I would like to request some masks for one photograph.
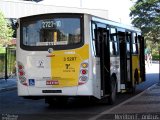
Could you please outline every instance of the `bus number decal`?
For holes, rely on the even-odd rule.
[[[64,61],[76,61],[77,57],[64,57]]]

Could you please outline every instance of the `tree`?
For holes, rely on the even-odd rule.
[[[7,21],[4,16],[2,12],[0,10],[0,45],[5,45],[10,44],[11,41],[10,40],[12,39],[13,31],[11,28],[11,27],[7,22]]]
[[[132,8],[131,9],[130,15],[132,19],[132,24],[137,27],[141,29],[142,31],[142,33],[146,41],[146,47],[150,49],[152,53],[157,55],[157,51],[159,51],[160,47],[160,0],[136,0],[136,1]],[[130,0],[133,1],[135,0]]]
[[[148,40],[152,41],[154,43],[159,43],[160,41],[160,0],[137,0],[134,5],[131,9],[130,15],[132,19],[132,24],[137,27],[141,29],[143,34],[147,39]]]

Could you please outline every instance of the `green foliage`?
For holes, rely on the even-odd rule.
[[[16,48],[14,47],[8,47],[7,50],[7,66],[8,76],[10,76],[10,75],[15,73],[16,72],[15,69],[16,53]],[[5,59],[6,51],[5,47],[0,47],[0,78],[3,78],[4,77],[5,69]]]
[[[136,26],[141,28],[145,27],[149,27],[149,28],[154,26],[158,26],[156,25],[160,24],[160,1],[158,0],[137,0],[137,2],[135,4],[131,9],[131,11],[130,15],[133,19],[132,23]]]
[[[3,53],[5,53],[5,48],[0,46],[0,54]]]
[[[137,27],[141,29],[143,34],[148,41],[153,41],[153,43],[160,44],[159,41],[160,43],[160,0],[137,0],[134,5],[131,9],[130,15],[132,19],[132,24]]]
[[[153,55],[157,56],[159,53],[160,44],[156,43],[152,42],[154,41],[148,41],[147,39],[146,44],[147,48],[151,51],[152,55]]]
[[[13,31],[7,22],[7,21],[4,16],[2,12],[0,10],[0,46],[1,46],[5,45],[10,44],[10,40],[12,39]]]
[[[157,55],[153,54],[152,56],[152,60],[160,60],[160,55],[155,54]]]

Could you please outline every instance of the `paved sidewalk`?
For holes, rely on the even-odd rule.
[[[160,120],[160,86],[159,84],[155,84],[141,93],[137,95],[132,98],[127,100],[120,104],[110,109],[105,111],[98,115],[93,117],[90,119],[88,120]]]
[[[0,79],[0,92],[6,91],[9,90],[16,89],[17,87],[17,79],[15,78],[10,78],[6,80],[4,79]]]
[[[114,107],[99,114],[89,119],[90,120],[160,120],[160,81],[158,80],[157,81],[158,83],[153,85],[144,91],[137,95],[129,99]],[[159,79],[159,62],[154,61],[152,65],[148,67],[146,67],[146,73],[149,74],[157,74],[156,77],[155,77],[151,79]]]

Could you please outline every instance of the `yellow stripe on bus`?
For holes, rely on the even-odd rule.
[[[68,50],[54,51],[52,54],[56,55],[53,57],[51,57],[51,76],[52,80],[54,80],[58,81],[58,83],[57,85],[53,85],[53,87],[66,87],[77,86],[78,84],[80,70],[80,66],[83,61],[89,58],[89,48],[88,44],[87,44],[80,48]]]
[[[139,56],[137,55],[133,55],[132,58],[132,76],[133,82],[135,82],[134,77],[135,69],[137,68],[138,69],[139,81],[138,80],[139,83],[143,81],[141,81],[140,72],[140,67],[139,63],[140,65],[139,60]]]

